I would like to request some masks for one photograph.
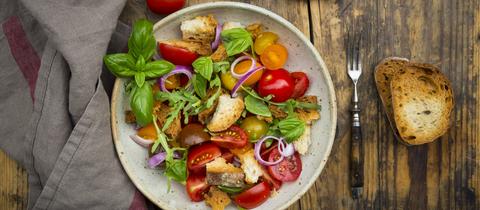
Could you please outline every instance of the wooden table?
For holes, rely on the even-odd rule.
[[[313,187],[297,202],[288,209],[480,209],[480,13],[480,0],[360,0],[356,1],[310,0],[301,1],[287,0],[268,1],[258,0],[245,0],[245,2],[264,7],[284,17],[300,29],[314,43],[327,65],[334,83],[338,101],[338,123],[337,136],[329,159],[325,168]],[[373,68],[382,59],[391,56],[405,57],[415,61],[432,63],[438,65],[451,81],[454,89],[456,105],[452,115],[452,126],[447,134],[435,142],[422,146],[406,147],[395,140],[384,115],[373,81]],[[352,87],[345,70],[344,40],[346,29],[352,26],[356,22],[356,28],[363,28],[365,41],[362,49],[364,72],[360,81],[360,93],[363,123],[365,159],[365,184],[363,196],[360,200],[352,200],[350,194],[348,169],[349,163],[350,122],[348,111]],[[23,209],[26,205],[26,176],[23,170],[1,152],[0,160],[0,209]],[[128,22],[145,15],[154,20],[161,18],[146,12],[144,0],[129,0],[120,20]],[[190,0],[189,5],[209,1],[205,0]]]

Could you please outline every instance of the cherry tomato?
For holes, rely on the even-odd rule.
[[[222,153],[221,157],[225,159],[227,163],[229,163],[233,162],[234,155],[227,149],[223,148],[221,148]]]
[[[272,188],[278,190],[280,189],[282,185],[282,181],[276,179],[272,177],[264,167],[262,167],[262,179],[268,183]]]
[[[278,144],[278,143],[279,142],[275,141],[267,148],[265,145],[267,144],[262,144],[261,146],[261,150],[260,154],[263,159],[266,160],[268,159],[270,153],[273,149],[277,148]]]
[[[254,43],[254,48],[255,52],[259,55],[261,55],[267,47],[275,43],[278,39],[278,35],[272,32],[264,32],[260,34],[259,34]]]
[[[290,98],[293,92],[294,86],[294,79],[290,76],[289,72],[283,69],[277,70],[266,70],[263,74],[261,79],[259,80],[257,90],[259,94],[263,97],[265,97],[271,94],[273,95],[272,101],[277,102],[283,102]]]
[[[214,160],[216,158],[222,155],[219,147],[212,143],[205,143],[200,145],[196,145],[192,147],[190,147],[188,155],[187,164],[188,169],[194,171],[200,170],[204,168],[207,163]]]
[[[190,123],[183,128],[179,134],[177,138],[177,140],[180,144],[180,146],[185,147],[186,147],[202,143],[210,140],[210,135],[206,132],[204,130],[204,126],[200,124],[196,123]]]
[[[185,0],[147,0],[147,4],[149,9],[153,12],[160,14],[169,14],[174,12],[180,9],[184,6],[185,2]]]
[[[282,68],[286,62],[288,57],[288,52],[286,48],[282,45],[278,44],[272,44],[266,48],[262,54],[260,54],[260,59],[263,65],[268,69],[273,70]]]
[[[236,125],[233,125],[225,131],[213,135],[210,140],[219,146],[225,148],[231,149],[244,147],[247,143],[248,142],[248,138],[246,133],[243,129]]]
[[[250,68],[252,62],[250,61],[252,60],[246,60],[241,62],[236,65],[233,71],[238,74],[242,74],[247,72]],[[264,70],[258,70],[247,79],[243,84],[244,85],[249,86],[254,84],[261,78],[263,71]],[[260,63],[256,62],[256,64],[254,68],[263,66]]]
[[[254,116],[251,116],[244,119],[241,124],[241,128],[245,130],[246,134],[247,133],[250,140],[256,140],[260,138],[267,133],[268,129],[268,125],[265,121],[261,120]]]
[[[252,187],[233,197],[234,202],[241,207],[249,209],[254,208],[259,206],[263,203],[269,198],[271,189],[268,183],[263,181],[256,185]]]
[[[300,156],[297,151],[295,154],[288,157],[285,157],[279,164],[271,166],[268,166],[268,171],[272,177],[278,180],[286,182],[293,181],[294,181],[299,177],[302,170],[302,164]],[[272,150],[269,156],[269,161],[275,161],[279,159],[281,155],[280,154],[278,150],[279,149],[276,149]]]
[[[203,194],[209,190],[210,185],[207,184],[206,178],[205,174],[199,173],[189,173],[188,177],[186,181],[186,189],[187,193],[192,201],[197,202],[202,201],[204,198]]]
[[[162,57],[166,60],[178,65],[190,66],[198,57],[199,56],[195,53],[183,48],[177,47],[163,43],[159,43],[159,50]]]
[[[139,129],[138,128],[137,135],[145,139],[154,140],[158,139],[157,138],[157,135],[156,130],[153,124],[154,123],[151,123],[147,125]]]
[[[294,84],[295,82],[293,93],[291,97],[293,98],[297,98],[303,96],[307,90],[309,86],[309,80],[307,76],[304,72],[293,72],[290,74],[293,79],[294,79]]]
[[[222,82],[223,87],[229,90],[232,90],[237,82],[238,80],[232,76],[230,72],[224,72],[226,73],[221,73],[220,78]]]

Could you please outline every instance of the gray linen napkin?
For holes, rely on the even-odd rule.
[[[124,172],[116,156],[111,136],[109,98],[104,86],[104,82],[111,86],[113,78],[107,74],[102,74],[102,60],[117,25],[117,19],[125,4],[125,0],[25,0],[19,1],[0,1],[0,57],[0,136],[0,148],[24,166],[29,174],[29,209],[143,209],[145,204],[142,196],[136,190]],[[125,46],[125,29],[118,27],[119,34],[113,36],[109,50],[118,51]]]

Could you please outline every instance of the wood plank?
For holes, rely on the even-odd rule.
[[[27,174],[25,170],[18,166],[16,162],[8,157],[4,151],[0,149],[0,209],[4,210],[27,209],[27,199],[28,189]]]

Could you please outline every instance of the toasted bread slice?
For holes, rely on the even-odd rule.
[[[453,92],[449,81],[440,71],[437,67],[429,64],[407,63],[395,73],[393,79],[390,84],[390,88],[392,96],[392,103],[393,113],[397,129],[402,140],[412,145],[417,145],[431,142],[447,132],[449,125],[450,115],[454,105],[453,98]]]
[[[223,131],[227,129],[237,121],[240,117],[244,109],[244,102],[242,97],[238,96],[234,98],[227,94],[224,94],[219,96],[218,104],[216,109],[211,120],[207,123],[207,127],[209,131],[214,132],[218,132]]]

